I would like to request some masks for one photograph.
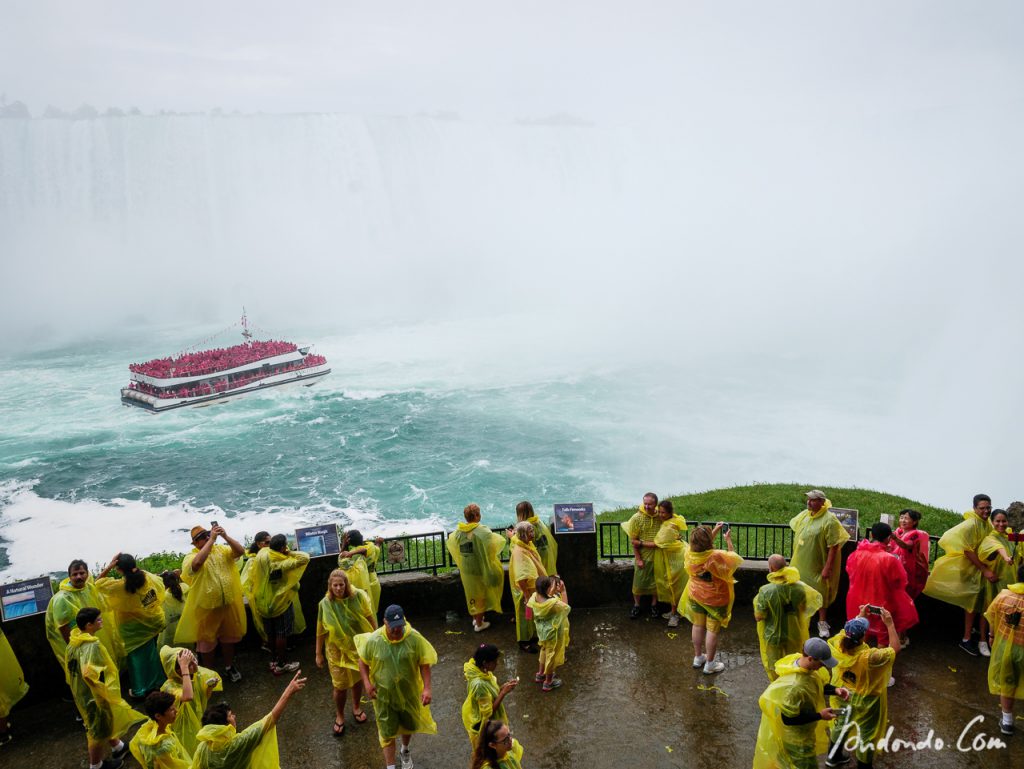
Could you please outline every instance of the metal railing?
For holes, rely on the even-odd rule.
[[[456,567],[446,547],[446,543],[449,532],[439,531],[420,534],[388,537],[377,565],[377,574],[417,572],[428,572],[434,575],[455,569]],[[392,563],[388,561],[388,545],[395,541],[403,543],[404,557],[400,562]],[[500,555],[501,563],[508,563],[510,544],[507,540]],[[498,533],[505,531],[503,527],[492,530]]]
[[[787,524],[744,523],[731,523],[733,544],[737,553],[747,560],[767,560],[771,554],[778,553],[788,558],[792,555],[793,533]],[[599,558],[603,560],[632,559],[633,553],[629,538],[618,522],[599,522]],[[688,530],[683,533],[683,538],[687,540],[692,529],[700,525],[714,526],[716,522],[706,521],[702,522],[688,522]],[[724,541],[720,533],[714,546],[724,548]]]

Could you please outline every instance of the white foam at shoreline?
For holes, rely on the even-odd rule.
[[[195,524],[218,520],[234,538],[243,542],[261,530],[290,533],[298,527],[334,521],[349,528],[360,528],[364,533],[385,536],[443,530],[445,526],[439,517],[386,521],[374,512],[352,508],[340,509],[325,505],[294,509],[277,508],[243,513],[230,517],[215,506],[201,509],[182,503],[163,506],[135,500],[114,499],[107,503],[91,500],[68,501],[43,498],[34,492],[35,481],[0,483],[0,533],[10,564],[0,570],[0,580],[9,581],[63,571],[71,560],[82,557],[88,564],[106,563],[118,551],[130,552],[139,557],[156,552],[183,552],[189,549],[188,531]]]

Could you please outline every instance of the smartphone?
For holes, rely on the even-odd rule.
[[[731,527],[729,523],[724,523],[721,529],[721,533],[723,534],[728,533],[731,529]]]
[[[882,608],[877,606],[872,605],[868,605],[867,609],[868,613],[877,615],[881,615],[882,611]]]
[[[211,521],[211,530],[213,527],[217,527],[219,525],[217,521],[215,520],[213,521]]]

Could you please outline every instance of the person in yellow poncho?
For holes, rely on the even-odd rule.
[[[345,532],[342,542],[342,550],[338,557],[338,568],[345,571],[353,587],[367,592],[372,597],[376,593],[379,602],[379,582],[375,574],[376,563],[379,558],[379,549],[375,543],[367,543],[359,530],[352,529]],[[371,560],[374,566],[374,570],[372,578],[370,568]],[[376,615],[376,604],[373,611]]]
[[[808,637],[808,623],[822,603],[820,593],[799,580],[799,573],[793,566],[787,566],[785,558],[778,554],[772,554],[768,560],[769,572],[767,576],[768,584],[761,587],[754,599],[753,605],[762,662],[770,682],[776,678],[775,667],[779,659],[800,651]]]
[[[846,688],[836,689],[829,681],[828,671],[838,664],[826,640],[814,636],[805,642],[801,653],[783,657],[776,665],[777,678],[771,682],[757,702],[762,713],[754,752],[753,769],[818,769],[817,756],[826,752],[828,745],[826,722],[834,719],[838,714],[835,709],[826,707],[825,696],[834,694],[845,700],[850,696]]]
[[[110,609],[106,601],[96,588],[90,576],[87,564],[83,560],[75,559],[68,566],[68,578],[62,580],[57,591],[49,601],[45,618],[46,636],[54,654],[63,668],[65,664],[67,644],[75,624],[75,619],[80,609],[91,606],[100,609],[103,617],[102,627],[97,631],[97,636],[118,668],[122,665],[126,656],[123,642],[117,630],[117,624],[114,611]]]
[[[66,678],[87,732],[88,752],[90,769],[114,769],[120,765],[129,748],[120,738],[132,726],[145,720],[145,716],[132,709],[122,698],[117,666],[97,637],[104,621],[99,609],[86,606],[76,614],[76,628],[71,633],[67,647],[65,664]],[[111,752],[109,761],[103,758],[109,746]]]
[[[557,541],[549,526],[540,519],[535,513],[531,502],[524,500],[516,505],[517,522],[525,521],[531,523],[534,527],[535,534],[534,539],[534,544],[547,574],[557,574],[557,562],[558,548]]]
[[[830,510],[832,503],[821,490],[814,489],[805,493],[807,500],[807,508],[788,522],[794,533],[793,549],[790,564],[798,570],[801,580],[820,594],[822,598],[822,604],[818,611],[818,635],[826,639],[832,632],[826,618],[828,608],[834,602],[837,595],[841,568],[841,547],[851,537],[838,519]]]
[[[259,552],[251,569],[250,581],[252,585],[253,611],[259,615],[272,647],[273,659],[270,665],[271,672],[276,675],[296,670],[299,666],[298,662],[288,662],[285,658],[288,636],[304,632],[305,623],[299,598],[299,582],[310,561],[310,554],[299,551],[289,551],[285,534],[277,534],[270,538],[270,545]]]
[[[320,668],[327,664],[332,683],[332,695],[336,713],[332,732],[341,737],[345,728],[345,694],[351,689],[353,715],[356,723],[365,723],[368,717],[361,705],[363,687],[359,667],[359,657],[353,640],[356,635],[371,632],[377,628],[376,617],[367,593],[352,586],[345,571],[336,568],[329,576],[327,593],[319,603],[316,631],[316,664]]]
[[[1018,567],[1024,560],[1024,549],[1020,549],[1016,541],[1011,541],[1009,537],[1013,534],[1006,511],[1002,510],[994,510],[989,518],[994,530],[984,538],[977,552],[980,561],[988,567],[996,578],[994,582],[986,578],[982,584],[984,593],[983,604],[985,610],[1000,592],[1016,581],[1016,572]],[[988,656],[994,639],[991,624],[989,628],[985,646],[979,643],[979,650],[982,656]]]
[[[958,646],[972,656],[978,656],[983,649],[973,638],[975,619],[981,613],[980,628],[980,637],[987,647],[987,623],[983,615],[985,595],[983,581],[993,582],[998,579],[994,571],[980,560],[978,551],[983,541],[994,530],[989,520],[992,509],[992,503],[989,495],[979,494],[973,498],[973,509],[963,514],[964,521],[947,530],[938,541],[945,554],[937,559],[929,576],[923,592],[930,597],[961,607],[964,611],[963,639]]]
[[[632,619],[641,615],[641,596],[651,596],[650,615],[655,618],[659,617],[657,587],[655,575],[654,556],[657,548],[644,546],[644,542],[653,542],[658,533],[662,522],[657,513],[658,497],[652,491],[643,496],[642,504],[637,511],[628,521],[622,523],[621,527],[629,537],[634,556],[634,570],[632,586],[633,605],[630,615]]]
[[[252,541],[241,558],[238,560],[240,579],[245,599],[250,607],[252,621],[266,649],[270,650],[266,631],[258,613],[252,608],[254,604],[253,589],[251,578],[251,569],[260,550],[269,546],[271,535],[266,531],[259,531],[254,536]]]
[[[654,569],[658,603],[668,603],[670,610],[663,618],[668,619],[668,627],[678,627],[681,617],[677,609],[688,579],[684,561],[689,544],[682,538],[682,533],[688,529],[684,517],[675,515],[672,500],[664,499],[657,504],[657,514],[662,523],[653,541],[642,541],[642,547],[654,549]]]
[[[518,678],[508,680],[499,687],[494,671],[502,652],[493,644],[481,644],[474,652],[473,656],[463,666],[464,676],[467,682],[467,695],[461,709],[462,720],[472,745],[476,745],[482,724],[492,718],[508,723],[507,713],[503,701],[517,686]]]
[[[192,762],[192,755],[183,746],[171,728],[178,714],[175,696],[159,690],[151,693],[146,698],[143,707],[149,718],[139,729],[129,744],[131,752],[143,769],[190,769]]]
[[[506,723],[500,720],[494,719],[484,723],[470,763],[470,769],[521,769],[524,750],[521,744],[513,738],[512,733]]]
[[[299,670],[288,684],[270,713],[262,719],[238,733],[236,716],[227,703],[219,703],[208,707],[203,715],[203,725],[197,736],[199,745],[193,755],[192,769],[280,769],[280,765],[276,725],[293,695],[305,686],[306,680]]]
[[[465,523],[460,523],[447,539],[447,548],[459,571],[469,613],[472,618],[474,631],[479,632],[491,626],[485,619],[485,612],[490,611],[501,613],[501,603],[504,585],[504,571],[499,556],[504,547],[505,538],[480,523],[481,513],[478,504],[469,504],[464,510]]]
[[[24,697],[29,687],[25,681],[23,671],[3,630],[0,627],[0,746],[12,740],[8,717],[13,706]]]
[[[527,603],[535,588],[535,581],[540,576],[545,576],[546,572],[534,543],[535,530],[531,522],[521,521],[515,525],[511,541],[509,568],[509,582],[516,614],[516,636],[521,650],[531,653],[539,653],[539,648],[536,644],[536,629],[531,616],[527,612]]]
[[[997,595],[986,610],[986,617],[993,631],[994,639],[988,671],[988,684],[990,693],[999,697],[1001,712],[1000,728],[1003,735],[1012,735],[1014,731],[1014,706],[1016,700],[1024,700],[1024,600],[1024,565],[1018,567],[1015,581]]]
[[[703,668],[703,674],[716,674],[726,669],[724,663],[715,659],[719,633],[729,625],[734,598],[734,573],[744,560],[734,550],[730,531],[727,527],[724,534],[727,550],[712,549],[712,543],[725,524],[720,522],[712,529],[701,525],[692,532],[685,562],[689,578],[677,611],[692,623],[691,637],[695,653],[692,667]]]
[[[854,751],[858,767],[871,766],[876,747],[885,734],[888,726],[887,713],[887,690],[896,656],[901,649],[892,614],[882,607],[880,618],[887,631],[889,646],[874,648],[863,642],[870,629],[866,604],[860,607],[858,615],[845,623],[844,630],[828,641],[839,663],[832,671],[832,683],[836,686],[844,686],[850,691],[849,708],[833,723],[828,760],[834,764],[849,760],[844,751]],[[839,702],[833,702],[833,707],[838,707]]]
[[[396,740],[400,737],[402,745],[400,753],[403,769],[411,769],[413,763],[410,748],[411,736],[416,733],[435,734],[437,729],[429,707],[432,701],[431,668],[437,661],[437,654],[432,645],[406,622],[405,613],[401,606],[394,604],[385,609],[382,626],[373,632],[357,635],[354,640],[360,659],[360,670],[367,697],[374,701],[379,740],[387,767],[395,766]]]
[[[562,680],[555,675],[558,667],[564,665],[566,649],[570,639],[570,627],[568,615],[571,610],[565,585],[558,575],[537,577],[535,592],[527,603],[533,614],[540,644],[539,667],[535,680],[542,683],[542,691],[549,692],[562,685]]]
[[[100,573],[94,584],[114,611],[118,629],[127,657],[130,696],[140,698],[161,687],[164,677],[157,649],[157,639],[166,624],[163,607],[165,591],[162,579],[139,568],[133,556],[118,552]],[[121,575],[122,579],[114,579],[107,576],[115,567]]]
[[[213,691],[223,691],[222,679],[215,671],[199,666],[196,657],[190,650],[175,647],[165,646],[160,649],[160,659],[167,678],[160,690],[175,697],[177,714],[172,726],[174,732],[181,743],[190,754],[194,752],[197,746],[197,734],[202,725],[201,720]]]
[[[166,645],[172,645],[178,623],[183,613],[185,597],[188,591],[188,586],[181,583],[180,576],[180,570],[164,570],[159,576],[163,583],[165,590],[163,601],[163,609],[165,625],[157,640],[158,649]]]
[[[242,680],[241,672],[233,665],[235,644],[244,637],[246,630],[246,618],[240,576],[235,562],[244,552],[243,546],[228,535],[222,526],[214,525],[209,531],[200,526],[193,527],[190,533],[194,550],[183,558],[181,577],[190,587],[174,639],[175,645],[195,644],[205,667],[213,668],[215,649],[220,645],[226,672],[232,683]],[[222,538],[226,544],[215,545],[217,538]]]

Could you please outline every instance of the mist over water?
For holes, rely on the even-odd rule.
[[[758,480],[878,487],[959,510],[980,489],[1004,504],[1016,497],[1020,307],[1011,294],[1022,270],[1010,228],[1022,164],[1009,139],[1019,125],[1015,111],[999,106],[986,109],[730,127],[700,114],[685,123],[641,126],[503,124],[426,118],[340,115],[193,116],[0,120],[0,279],[5,286],[0,351],[0,526],[9,577],[60,567],[82,550],[93,560],[109,557],[111,527],[124,550],[180,549],[196,519],[229,518],[233,534],[334,520],[382,533],[450,527],[470,500],[493,522],[510,520],[515,502],[593,501],[601,508],[632,504],[648,488],[666,494]],[[263,335],[314,343],[334,368],[328,380],[308,390],[269,393],[218,407],[152,416],[119,406],[129,362],[174,353],[235,321],[243,304]]]

